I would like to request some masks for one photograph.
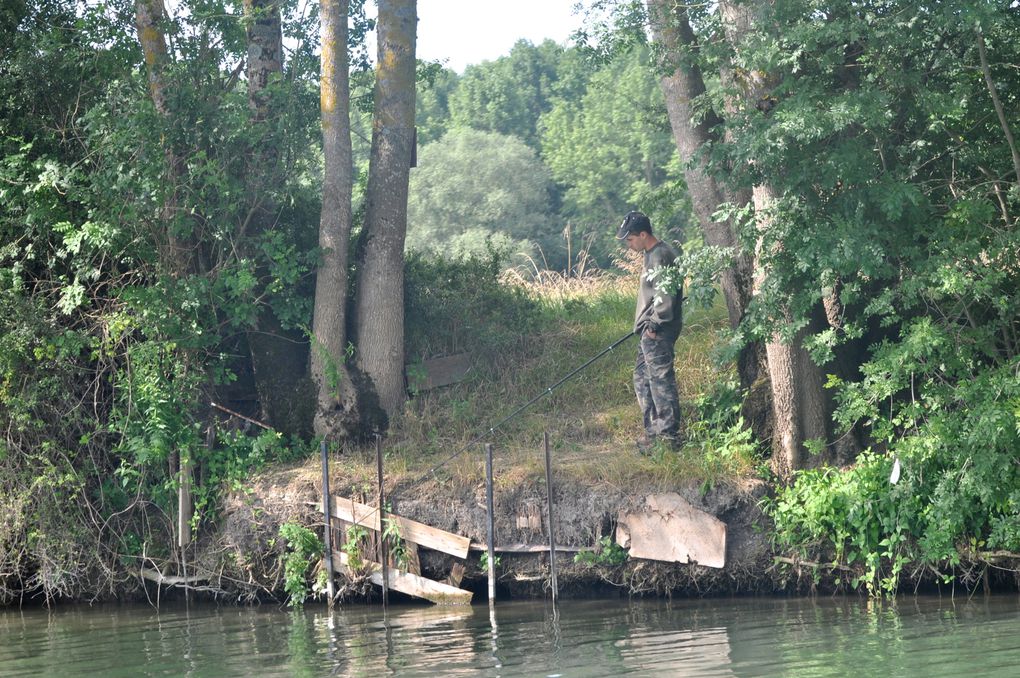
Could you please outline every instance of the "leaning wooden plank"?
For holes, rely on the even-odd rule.
[[[472,592],[438,582],[394,568],[387,568],[388,582],[390,588],[406,594],[428,600],[436,604],[447,605],[469,605],[473,596]],[[381,586],[383,581],[381,564],[372,561],[362,560],[362,565],[369,570],[369,580],[374,584]],[[347,553],[335,551],[333,555],[334,568],[346,567],[350,561]]]
[[[448,532],[387,512],[387,517],[396,521],[403,539],[421,546],[447,553],[459,558],[466,558],[469,552],[470,538]],[[376,508],[333,495],[331,499],[331,513],[334,518],[363,526],[376,531],[380,530],[379,514]]]

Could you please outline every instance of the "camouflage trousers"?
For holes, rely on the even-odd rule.
[[[667,437],[674,438],[678,435],[680,412],[679,401],[674,368],[674,345],[677,338],[676,334],[659,333],[655,339],[649,338],[642,333],[640,338],[633,378],[638,403],[642,410],[644,427],[648,437]]]

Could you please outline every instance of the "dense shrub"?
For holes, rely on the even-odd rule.
[[[505,253],[490,248],[485,255],[474,254],[452,259],[412,253],[408,256],[405,269],[406,356],[409,362],[463,352],[472,352],[489,361],[507,352],[538,325],[539,307],[520,287],[504,284],[500,279],[506,263]]]

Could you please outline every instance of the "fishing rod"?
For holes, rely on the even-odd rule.
[[[550,394],[570,379],[587,368],[599,359],[616,348],[634,335],[635,331],[630,331],[571,372],[502,419],[488,428],[487,432],[478,435],[440,463],[434,466],[409,484],[413,486],[418,484],[455,459],[475,445],[483,440],[485,436],[491,434],[545,396]],[[382,508],[378,507],[361,518],[363,520],[368,519]]]
[[[571,372],[502,419],[488,428],[486,432],[478,435],[453,454],[432,468],[412,484],[415,484],[423,480],[462,454],[476,444],[482,441],[485,436],[493,433],[499,428],[517,416],[546,395],[550,394],[569,380],[590,366],[599,359],[613,350],[634,335],[635,331],[630,331]]]

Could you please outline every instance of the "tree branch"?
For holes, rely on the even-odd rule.
[[[1007,121],[1001,101],[997,93],[990,71],[983,34],[979,31],[977,35],[977,43],[982,72],[1005,137],[1010,149],[1018,186],[1020,186],[1020,154]]]

